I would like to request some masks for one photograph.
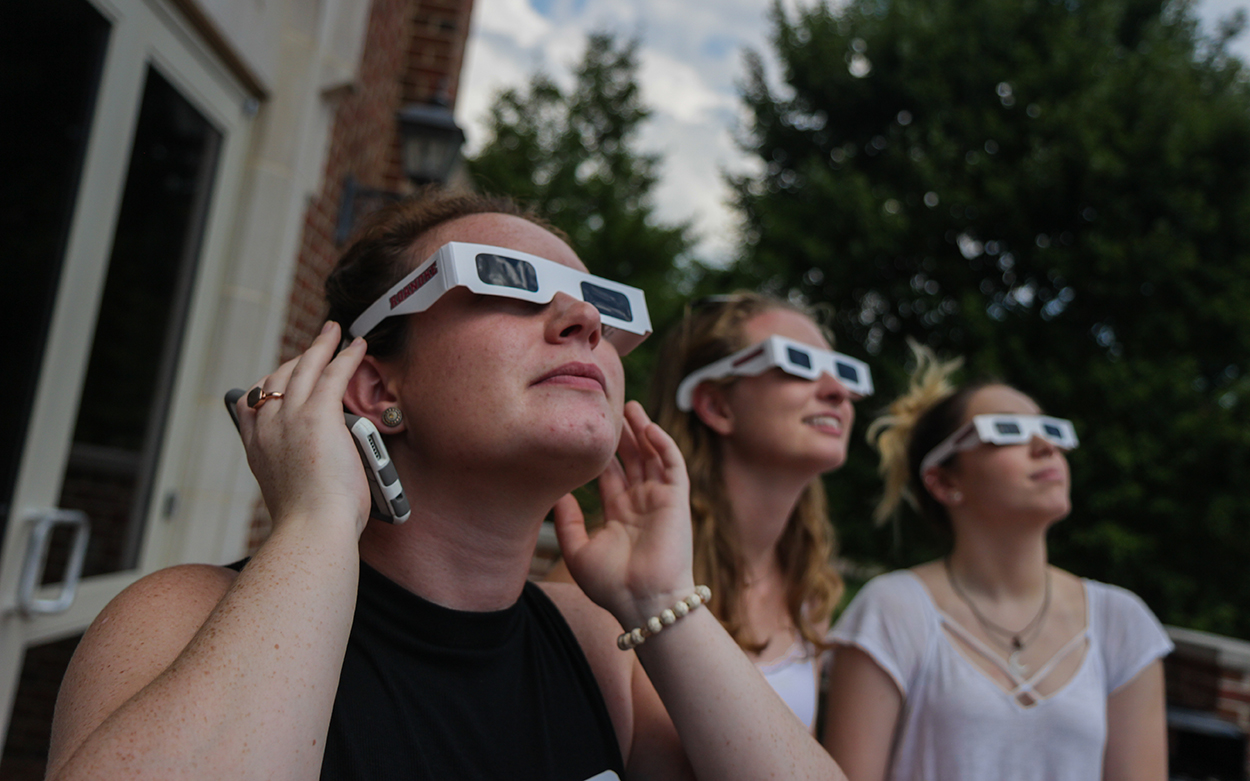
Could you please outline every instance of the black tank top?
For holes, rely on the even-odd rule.
[[[485,613],[459,612],[435,605],[402,588],[362,562],[357,606],[332,715],[321,775],[322,779],[449,779],[584,781],[610,769],[623,776],[623,762],[605,702],[577,640],[556,607],[537,586],[527,583],[518,602],[507,610]]]

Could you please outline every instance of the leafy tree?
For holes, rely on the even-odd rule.
[[[760,57],[750,55],[743,97],[751,119],[742,143],[766,164],[763,174],[731,180],[747,225],[741,259],[729,276],[835,305],[835,328],[851,352],[869,354],[879,381],[878,397],[859,406],[864,420],[903,389],[908,337],[967,360],[970,372],[1003,377],[1034,395],[1050,411],[1075,420],[1082,446],[1072,453],[1074,512],[1052,532],[1052,557],[1060,566],[1134,589],[1168,622],[1250,638],[1250,580],[1243,575],[1250,560],[1250,178],[1250,88],[1244,66],[1225,51],[1238,20],[1205,41],[1187,4],[1149,0],[853,0],[836,11],[824,3],[788,14],[775,6],[773,39],[785,86],[771,87]],[[870,509],[880,492],[875,455],[857,440],[847,466],[829,481],[846,555],[893,566],[908,565],[940,550],[915,522],[899,536],[869,526]]]
[[[574,72],[575,84],[567,93],[543,72],[534,73],[526,89],[502,91],[492,108],[488,125],[489,139],[478,155],[468,161],[470,172],[481,189],[508,194],[533,206],[570,236],[571,243],[592,272],[645,289],[653,325],[658,335],[680,314],[686,257],[694,244],[688,224],[664,225],[655,219],[650,193],[658,181],[659,157],[635,150],[636,135],[651,113],[642,103],[637,77],[637,41],[618,43],[610,33],[591,34],[584,57]],[[630,398],[642,398],[659,340],[653,337],[626,357]]]

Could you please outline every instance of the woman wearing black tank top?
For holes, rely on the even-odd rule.
[[[236,406],[248,459],[274,522],[274,533],[239,573],[219,567],[183,565],[145,577],[112,602],[86,633],[66,677],[56,712],[49,778],[312,778],[325,773],[398,778],[386,760],[409,737],[358,750],[355,770],[329,770],[343,744],[372,734],[408,736],[426,744],[401,777],[613,778],[621,759],[626,777],[702,779],[841,778],[828,756],[771,690],[709,611],[698,609],[692,572],[688,488],[681,453],[635,402],[624,404],[620,357],[642,334],[629,333],[640,308],[630,289],[587,275],[577,255],[551,229],[502,198],[429,195],[388,208],[350,248],[326,284],[331,304],[328,324],[305,352],[256,384]],[[547,716],[512,712],[548,689],[530,679],[558,681],[563,670],[586,671],[582,703],[591,715],[568,727],[563,746],[574,747],[602,731],[592,714],[605,709],[618,760],[603,759],[603,771],[561,767],[558,741],[541,765],[495,756],[496,765],[475,757],[511,751],[520,742],[510,732]],[[412,507],[411,518],[400,526],[369,519],[370,493],[342,409],[372,421],[382,433]],[[564,555],[581,589],[551,584],[540,591],[525,584],[542,519],[552,508]],[[598,477],[607,523],[592,537],[569,490]],[[511,668],[533,697],[473,686],[479,666],[493,664],[496,677]],[[407,669],[456,670],[466,683],[449,689],[422,685]],[[424,310],[378,322],[357,319],[375,302],[382,308],[420,303]],[[360,706],[344,719],[335,700],[363,686],[381,710]],[[661,616],[634,652],[616,648],[621,628],[648,627],[648,619]],[[518,641],[546,647],[544,660],[501,651]],[[369,341],[357,337],[335,355],[343,334],[338,323],[357,324]],[[473,250],[477,270],[451,242],[490,245]],[[679,601],[696,605],[684,618],[666,615]],[[433,270],[407,277],[442,249]],[[557,287],[546,301],[522,292]],[[406,700],[420,700],[424,711],[409,710]]]

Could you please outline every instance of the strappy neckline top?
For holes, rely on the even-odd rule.
[[[1034,672],[1026,677],[1017,673],[999,653],[938,606],[932,594],[922,579],[909,569],[906,573],[916,580],[942,627],[952,633],[996,667],[1015,684],[1010,691],[994,680],[959,648],[952,645],[974,670],[1006,694],[1019,707],[1030,708],[1061,693],[1081,672],[1085,664],[1084,658],[1069,678],[1058,686],[1049,694],[1041,694],[1035,687],[1046,679],[1073,651],[1085,649],[1087,658],[1090,633],[1089,596],[1087,592],[1086,581],[1082,581],[1085,603],[1085,626],[1070,638]]]
[[[1039,684],[1051,670],[1041,669],[1016,683],[1016,692],[1009,691],[975,661],[974,650],[963,650],[957,622],[939,610],[925,586],[912,572],[900,571],[873,578],[855,597],[829,635],[832,643],[859,648],[894,680],[903,698],[887,776],[892,781],[999,781],[1101,781],[1108,697],[1172,647],[1163,629],[1141,600],[1124,589],[1085,579],[1086,626],[1047,662],[1056,666],[1084,645],[1085,654],[1073,675],[1061,687],[1027,707],[1015,695]],[[987,646],[991,656],[1002,659]]]

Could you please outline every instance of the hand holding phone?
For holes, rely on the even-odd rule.
[[[371,518],[394,524],[404,523],[410,516],[410,507],[395,469],[378,430],[368,419],[345,412],[345,421],[361,458],[371,495]],[[235,388],[225,394],[225,405],[237,429],[239,425],[236,403],[247,391]]]

